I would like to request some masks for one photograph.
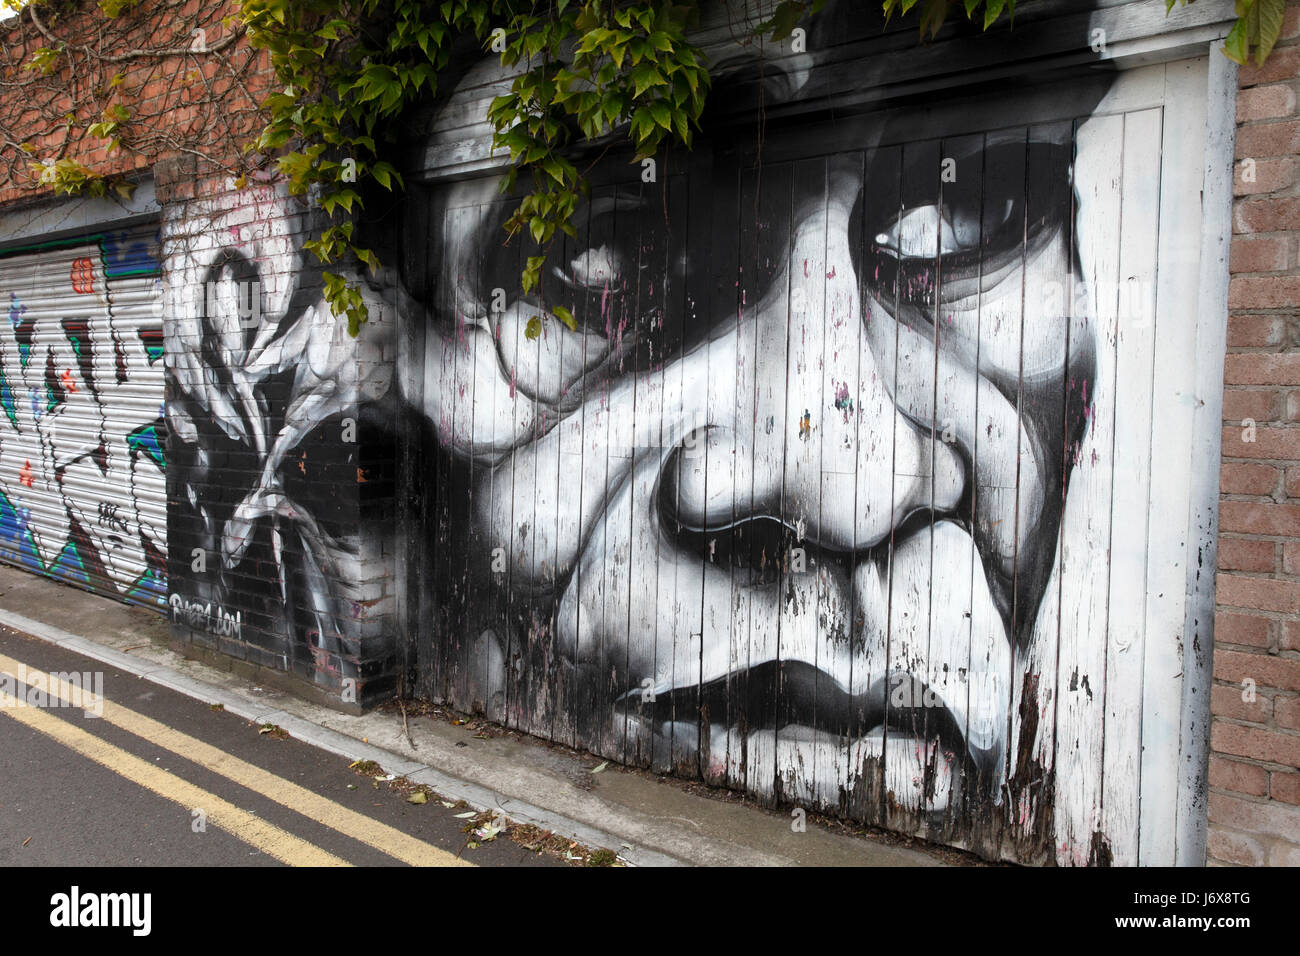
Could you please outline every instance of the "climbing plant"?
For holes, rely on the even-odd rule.
[[[243,184],[250,170],[273,161],[292,193],[313,195],[328,222],[308,247],[324,265],[352,261],[376,271],[381,262],[355,231],[368,189],[401,190],[405,185],[391,158],[404,113],[435,95],[457,44],[475,44],[517,71],[508,90],[493,100],[486,113],[494,131],[493,146],[510,156],[502,191],[515,191],[524,176],[527,189],[504,225],[508,236],[526,235],[538,244],[538,254],[526,258],[521,280],[524,290],[535,290],[548,247],[559,233],[573,235],[572,218],[587,187],[573,147],[595,141],[627,141],[638,161],[652,158],[667,144],[691,145],[711,89],[707,58],[690,37],[698,18],[698,3],[636,0],[236,0],[237,15],[224,21],[229,32],[217,45],[160,46],[134,51],[128,56],[214,58],[230,67],[225,50],[242,33],[250,49],[268,54],[277,83],[259,102],[263,124],[240,163],[222,162]],[[48,42],[31,50],[21,68],[30,84],[65,73],[74,85],[91,64],[99,70],[60,121],[109,147],[161,152],[168,146],[160,117],[147,117],[116,89],[123,82],[110,69],[120,57],[91,44],[60,38],[38,10],[68,5],[57,0],[0,0],[9,9],[29,8],[29,18]],[[965,16],[987,30],[1004,16],[1014,22],[1017,0],[879,0],[887,17],[916,14],[922,36],[933,36],[951,16]],[[1281,33],[1286,0],[1236,0],[1237,19],[1224,50],[1235,61],[1263,63]],[[823,7],[825,0],[778,0],[765,19],[744,21],[742,33],[754,40],[782,41]],[[32,162],[36,181],[64,191],[104,190],[107,180],[65,149],[59,156]],[[368,316],[359,288],[340,272],[324,271],[325,296],[354,335]],[[119,21],[146,8],[163,8],[188,29],[181,4],[165,0],[97,0],[104,20]],[[1166,0],[1167,11],[1195,0]],[[170,146],[209,156],[190,143]],[[242,66],[232,72],[243,94]]]
[[[240,144],[255,136],[264,123],[254,53],[240,41],[243,29],[233,17],[222,23],[222,10],[178,0],[102,0],[97,5],[66,0],[42,0],[36,4],[0,0],[0,8],[21,13],[0,21],[0,186],[13,187],[25,182],[62,194],[130,194],[130,171],[150,167],[161,156],[185,156],[220,168],[231,168]]]
[[[454,43],[468,35],[510,67],[523,65],[508,91],[492,101],[487,114],[494,130],[493,147],[507,151],[511,162],[501,188],[513,191],[521,174],[528,177],[529,188],[504,226],[509,235],[529,234],[544,252],[527,258],[521,279],[525,290],[535,289],[547,246],[558,232],[573,234],[571,220],[586,186],[582,173],[567,151],[578,140],[595,140],[622,130],[640,159],[652,157],[666,140],[689,145],[706,100],[710,80],[703,54],[686,36],[697,15],[696,6],[651,0],[521,3],[508,0],[446,0],[438,4],[409,0],[363,0],[342,6],[321,0],[243,0],[241,16],[253,46],[266,49],[284,89],[266,98],[269,121],[256,147],[269,152],[288,149],[277,160],[292,193],[318,191],[321,208],[333,219],[309,248],[326,264],[351,256],[375,270],[379,265],[374,252],[355,241],[355,214],[363,202],[361,183],[367,180],[387,191],[403,187],[399,172],[384,158],[395,118],[436,93]],[[336,273],[325,273],[326,294],[336,313],[345,314],[354,333],[367,314],[358,289]]]
[[[573,235],[572,218],[587,185],[568,149],[577,141],[593,141],[617,133],[631,143],[637,161],[653,157],[665,142],[690,146],[711,86],[706,57],[688,36],[698,17],[698,4],[642,0],[442,0],[367,0],[341,5],[320,0],[242,0],[242,15],[252,45],[267,48],[285,89],[266,100],[271,118],[258,145],[262,150],[292,149],[278,159],[294,193],[319,188],[326,213],[344,213],[310,247],[326,263],[351,254],[373,269],[379,266],[373,251],[354,242],[353,212],[363,201],[354,183],[367,176],[384,189],[402,188],[399,173],[381,158],[386,128],[411,105],[434,93],[456,37],[470,34],[507,67],[523,66],[506,93],[493,99],[487,113],[494,130],[493,147],[508,150],[510,162],[501,190],[514,191],[521,175],[529,176],[529,188],[504,226],[510,237],[525,232],[540,246],[540,254],[527,257],[521,279],[525,292],[536,287],[548,246],[558,232]],[[919,9],[920,33],[933,36],[952,14],[963,14],[988,29],[1004,15],[1013,19],[1017,0],[880,0],[887,18]],[[1280,34],[1284,0],[1237,0],[1238,21],[1229,39],[1227,54],[1243,63],[1253,47],[1261,63]],[[746,25],[752,37],[783,41],[807,17],[816,15],[826,0],[780,0],[767,19]],[[326,273],[327,296],[336,313],[346,314],[353,334],[367,315],[359,291],[338,274]],[[1167,11],[1195,0],[1166,0]],[[575,320],[560,307],[558,317],[571,326]]]

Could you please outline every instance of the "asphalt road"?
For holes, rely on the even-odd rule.
[[[296,865],[563,866],[561,857],[531,850],[503,835],[484,843],[465,831],[467,807],[447,808],[434,795],[423,805],[410,804],[405,793],[350,769],[344,759],[290,738],[261,733],[257,726],[205,704],[51,644],[0,627],[0,866],[271,866]],[[43,675],[90,674],[87,691],[102,673],[103,716],[95,717],[52,696],[53,706],[20,706],[34,685],[48,690],[47,678]],[[74,682],[61,686],[63,699],[72,699]]]

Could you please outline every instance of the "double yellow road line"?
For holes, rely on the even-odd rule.
[[[346,807],[144,715],[104,699],[102,720],[125,731],[200,765],[299,814],[404,863],[416,866],[472,866],[450,853]],[[14,696],[0,690],[0,712],[152,792],[191,810],[201,808],[210,822],[257,849],[291,866],[349,866],[349,862],[261,819],[231,803],[100,738],[40,708],[22,705]],[[25,674],[67,705],[80,698],[79,691],[68,683],[28,666]],[[20,662],[0,654],[0,670],[17,674]]]

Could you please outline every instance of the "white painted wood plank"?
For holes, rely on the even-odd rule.
[[[1149,520],[1148,594],[1143,694],[1143,729],[1141,831],[1139,854],[1140,865],[1168,865],[1174,863],[1181,704],[1182,661],[1188,568],[1186,515],[1190,512],[1191,477],[1189,465],[1196,395],[1196,324],[1187,318],[1196,314],[1199,292],[1198,283],[1201,217],[1200,203],[1189,201],[1189,190],[1175,174],[1181,169],[1200,177],[1205,138],[1204,112],[1205,74],[1196,62],[1171,64],[1166,70],[1159,260],[1161,266],[1157,283],[1156,344],[1151,471],[1160,507],[1152,508]]]
[[[1228,270],[1233,184],[1235,120],[1238,68],[1222,54],[1222,43],[1214,43],[1208,51],[1206,141],[1202,188],[1201,271],[1197,342],[1197,401],[1194,415],[1193,476],[1188,548],[1189,578],[1185,632],[1182,731],[1175,865],[1201,866],[1205,863],[1208,837],[1208,748],[1218,530],[1218,464],[1220,460],[1224,362],[1229,274]]]
[[[1127,158],[1124,117],[1112,116],[1082,122],[1076,137],[1077,154],[1086,159],[1075,164],[1079,214],[1089,219],[1076,241],[1089,242],[1081,276],[1061,275],[1062,290],[1054,299],[1064,310],[1046,316],[1052,321],[1067,317],[1070,352],[1070,387],[1081,389],[1087,426],[1079,450],[1065,449],[1072,461],[1059,570],[1061,593],[1060,650],[1057,671],[1058,704],[1057,713],[1055,830],[1057,863],[1079,866],[1089,863],[1100,821],[1103,747],[1107,688],[1106,635],[1109,609],[1112,493],[1114,479],[1115,377],[1114,358],[1119,308],[1121,233],[1149,227],[1153,217],[1135,209],[1131,219],[1120,204],[1126,173],[1134,170]]]
[[[1107,660],[1101,829],[1109,841],[1114,865],[1136,866],[1140,777],[1143,666],[1147,568],[1147,514],[1152,502],[1149,439],[1151,431],[1151,379],[1154,360],[1154,327],[1159,217],[1160,180],[1149,173],[1161,163],[1162,110],[1136,112],[1124,118],[1120,251],[1121,288],[1127,304],[1116,326],[1097,338],[1105,357],[1112,365],[1113,379],[1107,380],[1099,363],[1096,420],[1108,415],[1114,421],[1113,464],[1115,486],[1111,517],[1109,620],[1106,632]],[[1100,214],[1107,218],[1114,215],[1106,204]]]

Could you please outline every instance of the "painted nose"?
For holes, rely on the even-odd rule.
[[[965,465],[934,415],[935,358],[899,354],[896,336],[868,335],[869,323],[893,321],[864,309],[851,253],[850,217],[859,181],[831,174],[826,195],[796,215],[783,267],[752,309],[741,309],[734,334],[713,340],[708,349],[687,358],[708,363],[707,425],[668,458],[661,486],[661,512],[672,519],[668,528],[709,538],[718,532],[744,533],[746,523],[762,520],[767,528],[783,526],[801,540],[830,551],[851,552],[872,549],[918,512],[948,513],[956,509],[964,496]],[[886,385],[902,378],[932,397],[928,407],[909,406],[910,418],[895,406]]]

